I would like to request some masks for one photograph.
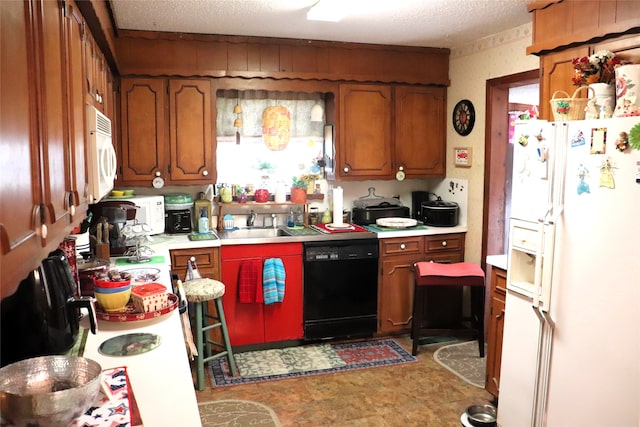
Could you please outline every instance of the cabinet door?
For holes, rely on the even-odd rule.
[[[33,53],[34,49],[29,31],[31,27],[31,10],[28,2],[0,1],[0,37],[2,44],[0,51],[0,67],[1,72],[0,87],[0,112],[0,177],[0,243],[0,259],[1,287],[0,298],[13,293],[21,280],[25,278],[30,271],[37,267],[40,261],[41,242],[37,230],[41,223],[40,211],[41,193],[37,143],[30,143],[37,140],[36,97]]]
[[[72,203],[75,207],[75,212],[72,212],[72,217],[75,222],[77,216],[84,217],[88,204],[86,191],[87,179],[85,169],[85,147],[84,143],[85,135],[84,80],[84,61],[83,54],[84,22],[81,14],[73,2],[66,2],[65,40],[66,46],[65,50],[67,66],[67,82],[66,86],[67,102],[68,139],[71,162],[69,173],[71,184]]]
[[[66,109],[65,99],[66,91],[66,72],[64,68],[64,37],[61,4],[56,0],[34,0],[33,3],[37,18],[36,28],[37,38],[41,43],[41,48],[36,51],[39,55],[38,79],[41,88],[38,101],[39,109],[41,160],[41,172],[43,176],[43,201],[46,215],[47,233],[50,238],[63,237],[70,228],[71,190],[71,181],[68,173],[71,169],[71,156],[67,148]]]
[[[165,108],[166,92],[165,81],[160,79],[122,79],[121,88],[121,158],[122,166],[121,175],[123,183],[138,184],[142,182],[150,184],[157,175],[168,180],[166,174],[168,163],[168,146],[166,134],[166,112]]]
[[[340,131],[337,140],[337,173],[341,178],[374,179],[389,179],[393,175],[391,139],[391,111],[392,107],[391,90],[390,86],[374,85],[349,85],[340,85]]]
[[[505,317],[505,301],[506,277],[506,271],[493,267],[491,275],[491,305],[489,315],[489,324],[487,340],[487,353],[486,372],[485,389],[498,398],[500,377],[501,359],[503,332]]]
[[[570,97],[578,87],[572,85],[572,78],[575,73],[572,62],[573,58],[585,56],[589,56],[589,50],[587,46],[582,46],[574,48],[546,54],[541,57],[541,64],[542,70],[540,83],[541,87],[540,118],[553,121],[553,115],[549,101],[551,100],[555,91],[565,91]],[[565,97],[564,93],[555,97]]]
[[[395,87],[394,111],[395,123],[394,154],[395,152],[394,170],[403,170],[407,178],[433,177],[438,176],[444,177],[445,173],[446,124],[445,113],[445,88],[435,87],[404,86]]]
[[[381,264],[382,265],[379,295],[379,332],[394,332],[405,331],[410,328],[411,324],[414,290],[414,273],[413,264],[421,259],[421,255],[407,255],[409,256],[395,257],[388,259],[384,259]]]
[[[302,259],[302,255],[292,255],[290,256],[280,256],[284,266],[286,274],[285,285],[285,294],[283,302],[264,306],[264,342],[272,342],[301,339],[304,335],[303,322],[303,282]]]
[[[172,271],[176,274],[183,280],[186,274],[189,259],[194,256],[199,273],[203,277],[220,280],[219,253],[219,248],[201,248],[179,249],[170,251]]]
[[[169,84],[170,138],[170,173],[171,181],[191,181],[195,183],[215,183],[215,168],[213,155],[215,151],[214,147],[211,86],[209,80],[171,80]]]

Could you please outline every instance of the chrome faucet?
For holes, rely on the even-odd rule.
[[[257,216],[254,210],[251,210],[249,215],[247,219],[247,226],[250,227],[254,226],[255,221]]]
[[[271,221],[271,225],[274,229],[277,228],[277,216],[276,214],[272,214],[270,215]],[[265,214],[265,216],[263,219],[263,227],[266,228],[267,226],[267,220],[268,218]]]

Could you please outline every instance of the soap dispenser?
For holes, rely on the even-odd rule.
[[[287,227],[291,228],[295,227],[295,223],[293,209],[290,209],[289,213],[287,217]]]
[[[200,217],[198,221],[198,232],[201,233],[209,233],[209,221],[208,216],[207,209],[203,207],[200,212]]]

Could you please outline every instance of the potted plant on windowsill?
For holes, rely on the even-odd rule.
[[[292,180],[291,193],[290,202],[297,204],[302,204],[306,203],[307,196],[306,198],[307,193],[308,181],[301,177],[294,176]]]

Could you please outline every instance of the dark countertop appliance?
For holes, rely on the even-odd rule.
[[[56,250],[43,260],[40,266],[21,282],[15,293],[3,299],[0,304],[0,361],[2,366],[21,360],[37,356],[62,354],[72,348],[79,336],[79,325],[80,307],[86,308],[89,312],[90,323],[92,333],[96,334],[96,326],[94,298],[77,296],[78,290],[67,259],[62,250]]]
[[[425,225],[437,227],[453,227],[458,225],[459,207],[457,203],[444,201],[439,197],[435,200],[422,202],[421,208],[422,216],[420,219]]]
[[[384,218],[395,217],[408,218],[410,215],[410,208],[403,205],[401,201],[397,199],[384,197],[375,195],[375,189],[370,186],[368,195],[360,198],[353,203],[352,216],[352,222],[359,225],[364,225],[375,224],[378,218]]]
[[[193,200],[191,195],[184,193],[179,193],[175,194],[167,194],[164,196],[165,214],[165,232],[169,234],[191,233],[192,229],[192,216]]]

